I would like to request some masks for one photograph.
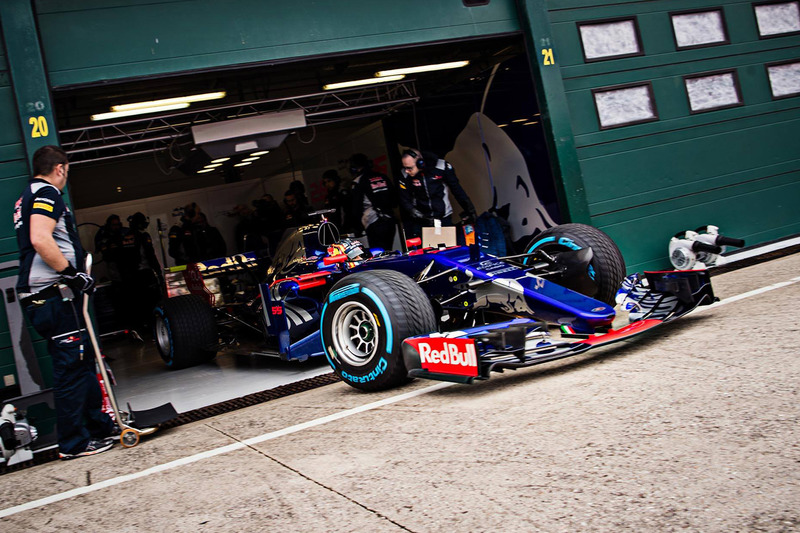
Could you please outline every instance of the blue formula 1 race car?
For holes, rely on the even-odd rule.
[[[491,372],[525,367],[579,354],[592,348],[625,339],[682,316],[699,305],[711,304],[715,299],[706,271],[651,272],[626,278],[623,259],[612,239],[598,229],[577,223],[552,227],[535,237],[522,254],[499,258],[484,253],[480,245],[422,248],[418,240],[410,240],[403,251],[367,250],[359,240],[340,237],[335,226],[324,220],[296,230],[283,240],[266,271],[252,253],[187,266],[184,276],[190,293],[165,300],[156,310],[156,340],[160,353],[170,368],[179,368],[210,360],[222,347],[294,361],[323,355],[345,383],[362,390],[373,391],[395,387],[415,377],[467,383],[489,378]],[[614,311],[615,300],[622,301],[621,312]]]

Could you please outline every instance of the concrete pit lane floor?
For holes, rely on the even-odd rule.
[[[723,304],[701,310],[647,336],[555,363],[503,374],[471,387],[416,381],[398,390],[364,395],[340,382],[157,433],[130,450],[117,447],[98,456],[45,464],[0,476],[0,528],[3,532],[106,531],[234,532],[249,531],[541,531],[545,532],[688,531],[797,531],[800,527],[800,358],[797,351],[800,338],[800,253],[713,277],[713,285]]]
[[[210,362],[179,370],[169,370],[160,357],[151,335],[144,333],[142,342],[129,337],[106,338],[102,343],[103,352],[111,358],[110,364],[117,382],[114,390],[123,410],[128,402],[133,410],[141,411],[171,402],[179,414],[332,372],[324,357],[315,357],[303,362],[292,361],[288,362],[275,357],[234,353],[229,349],[224,349]]]

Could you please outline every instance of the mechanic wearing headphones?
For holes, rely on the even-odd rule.
[[[351,156],[349,163],[350,171],[354,178],[352,192],[354,211],[361,214],[361,224],[365,228],[370,248],[379,248],[385,250],[392,250],[396,231],[396,220],[393,213],[393,208],[397,205],[393,185],[386,175],[377,172],[372,169],[372,162],[364,154],[358,153]]]
[[[438,220],[442,226],[454,226],[451,217],[453,209],[449,199],[448,190],[452,192],[464,211],[461,216],[467,222],[474,222],[477,218],[475,209],[467,194],[461,186],[451,164],[429,152],[424,153],[415,149],[407,149],[401,155],[402,170],[398,181],[400,206],[404,214],[411,219],[406,237],[420,237],[422,226],[434,226]]]
[[[81,316],[82,300],[93,292],[95,284],[93,277],[75,268],[83,264],[85,253],[79,241],[72,214],[62,198],[62,192],[66,185],[69,165],[66,153],[58,146],[45,146],[34,152],[32,164],[34,174],[15,206],[13,219],[20,253],[19,277],[16,288],[21,307],[29,322],[47,342],[48,351],[52,358],[54,391],[60,459],[69,459],[96,454],[110,449],[114,442],[109,437],[116,429],[109,416],[102,412],[102,394],[95,373],[95,359]]]

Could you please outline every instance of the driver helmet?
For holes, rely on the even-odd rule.
[[[337,243],[330,246],[327,251],[330,256],[341,255],[346,255],[351,262],[361,261],[366,259],[363,246],[361,242],[357,240],[347,238],[343,238]]]

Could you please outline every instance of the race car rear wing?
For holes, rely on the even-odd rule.
[[[629,324],[590,335],[555,338],[551,336],[548,324],[529,319],[517,319],[453,332],[437,333],[406,339],[403,344],[404,361],[411,377],[466,383],[488,379],[491,373],[537,365],[580,354],[597,347],[607,345],[639,335],[656,327],[676,320],[701,305],[708,305],[716,301],[707,271],[667,271],[663,272],[649,272],[631,288],[623,307],[628,310]]]

